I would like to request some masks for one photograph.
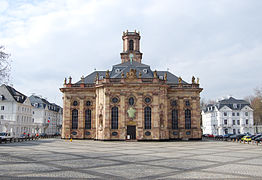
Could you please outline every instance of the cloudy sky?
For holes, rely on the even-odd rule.
[[[87,75],[93,71],[111,69],[112,65],[120,62],[120,53],[122,49],[122,32],[126,30],[132,31],[136,29],[141,32],[141,50],[143,54],[143,63],[151,65],[152,70],[168,70],[190,83],[192,75],[200,78],[200,84],[204,89],[200,97],[207,99],[215,99],[229,95],[240,98],[253,94],[253,89],[262,85],[262,0],[256,0],[148,0],[134,0],[130,1],[120,0],[20,0],[0,0],[0,44],[5,46],[12,59],[11,83],[18,90],[29,96],[33,93],[44,96],[50,101],[62,105],[62,95],[59,89],[62,85],[65,77],[72,76],[74,82],[78,81],[82,75]]]

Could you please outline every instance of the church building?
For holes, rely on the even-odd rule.
[[[191,139],[201,139],[202,135],[200,120],[200,93],[203,89],[199,87],[199,79],[192,78],[192,82],[188,83],[168,71],[152,71],[150,66],[142,63],[142,54],[140,51],[140,33],[135,31],[131,32],[125,31],[122,36],[123,44],[123,52],[119,54],[121,57],[121,63],[113,66],[111,71],[95,71],[75,83],[72,82],[72,78],[65,79],[64,86],[60,89],[63,94],[63,115],[62,138],[105,140],[161,140],[182,139],[186,140]]]

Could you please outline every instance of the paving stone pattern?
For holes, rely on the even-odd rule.
[[[42,140],[7,144],[0,144],[0,179],[89,179],[188,179],[262,179],[262,146],[258,146],[249,144],[242,144],[230,142],[212,141],[196,141],[174,142],[108,142],[81,140],[74,140],[71,142],[67,140],[53,139],[40,139]]]

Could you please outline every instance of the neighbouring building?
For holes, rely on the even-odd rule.
[[[253,120],[253,110],[248,102],[244,100],[239,100],[232,97],[229,97],[231,98],[221,100],[214,104],[210,104],[205,107],[205,108],[202,112],[202,124],[203,134],[225,135],[230,133],[233,134],[254,133]]]
[[[52,134],[59,133],[61,129],[62,125],[62,108],[55,104],[51,103],[44,99],[36,96],[32,96],[28,97],[14,89],[13,87],[4,84],[0,86],[0,132],[9,132],[13,135],[17,137],[24,133],[30,134],[43,133]]]
[[[59,133],[61,129],[62,125],[62,108],[59,106],[53,103],[48,102],[47,100],[38,96],[32,95],[29,98],[30,101],[32,106],[34,107],[33,109],[32,116],[37,127],[39,133],[43,133],[52,134]]]
[[[27,96],[19,92],[10,86],[4,85],[4,84],[0,86],[0,132],[10,132],[12,135],[17,137],[24,133],[24,132],[29,133],[33,133],[34,131],[34,123],[32,117],[32,107],[29,100]]]
[[[192,83],[188,83],[168,71],[152,71],[149,65],[142,64],[142,54],[140,51],[140,32],[123,32],[123,52],[120,53],[121,59],[121,63],[113,66],[112,71],[97,71],[93,72],[76,83],[72,83],[72,78],[69,76],[69,83],[65,78],[64,87],[60,89],[63,94],[63,117],[62,138],[92,139],[99,140],[125,140],[129,139],[142,140],[158,140],[181,139],[201,139],[202,133],[200,123],[200,93],[203,89],[199,87],[199,79],[195,80],[192,76]]]

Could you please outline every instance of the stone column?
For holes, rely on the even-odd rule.
[[[110,104],[110,97],[108,92],[105,92],[104,99],[104,105],[103,109],[104,107],[103,114],[104,112],[103,117],[103,139],[110,139],[111,135],[111,116],[110,118],[111,113]]]
[[[64,138],[69,139],[71,136],[71,128],[72,122],[71,115],[72,117],[71,112],[71,100],[70,102],[71,98],[67,96],[66,97],[66,93],[64,93],[63,102],[64,100],[63,107],[63,117],[62,134],[62,138]]]
[[[125,95],[122,93],[120,97],[120,101],[119,116],[119,139],[126,139],[126,114],[125,99]]]
[[[137,110],[136,114],[137,118],[136,116],[137,126],[137,131],[136,135],[138,140],[139,140],[143,139],[144,135],[144,117],[143,100],[143,95],[142,93],[138,93],[136,99],[137,99],[136,106],[136,112]]]
[[[157,93],[153,95],[152,104],[151,120],[152,136],[151,134],[153,140],[154,139],[159,139],[160,120],[160,118],[159,105],[161,104],[159,100],[159,93]]]
[[[179,114],[178,119],[179,117],[178,121],[179,119],[178,123],[179,133],[179,138],[183,138],[185,129],[185,110],[184,99],[182,97],[178,97],[178,116]]]
[[[78,138],[82,138],[83,140],[84,136],[85,123],[85,119],[84,115],[85,117],[84,106],[84,99],[82,99],[84,98],[80,99],[79,104],[79,113],[78,118],[79,116],[78,123]]]

